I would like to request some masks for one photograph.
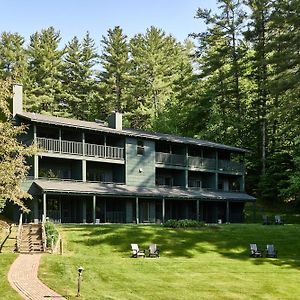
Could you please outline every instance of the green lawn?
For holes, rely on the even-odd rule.
[[[7,280],[7,274],[9,270],[10,266],[17,256],[17,254],[11,253],[0,253],[0,280],[1,284],[0,293],[0,299],[11,300],[15,300],[22,299],[10,286]],[[7,235],[8,231],[8,226],[2,221],[0,221],[0,245],[4,239]]]
[[[54,289],[64,295],[69,299],[145,299],[246,299],[299,299],[300,291],[300,241],[299,237],[300,225],[268,226],[257,224],[215,226],[199,230],[172,230],[157,226],[115,225],[93,226],[61,226],[60,230],[64,238],[64,255],[44,255],[40,270],[40,278]],[[138,243],[141,248],[147,248],[150,242],[158,244],[161,250],[161,258],[130,259],[130,244],[134,242]],[[248,245],[253,242],[264,248],[267,243],[273,243],[279,251],[279,259],[266,258],[258,259],[249,258]],[[81,298],[75,298],[76,292],[77,268],[80,264],[84,267]]]

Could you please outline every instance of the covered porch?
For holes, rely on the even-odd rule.
[[[237,193],[190,191],[182,189],[134,187],[123,185],[113,185],[97,183],[69,182],[50,180],[37,180],[33,183],[33,187],[36,192],[33,202],[33,218],[35,222],[39,222],[47,217],[55,223],[89,223],[93,224],[106,223],[162,223],[169,219],[192,219],[212,223],[222,222],[223,223],[232,223],[243,222],[243,212],[245,202],[250,201],[255,202],[256,199],[244,193]]]

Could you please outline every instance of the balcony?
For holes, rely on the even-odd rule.
[[[220,171],[233,172],[241,173],[245,172],[245,167],[243,163],[240,163],[232,161],[223,160],[219,160],[218,163],[218,168]]]
[[[189,156],[188,159],[188,166],[191,168],[200,169],[215,170],[216,168],[216,161],[215,159],[198,157],[193,156]]]
[[[124,160],[124,148],[85,143],[72,141],[43,138],[36,138],[35,144],[37,144],[40,150],[47,152],[65,154],[81,156],[86,156],[90,157],[110,159],[119,160]]]
[[[186,158],[184,155],[170,154],[171,153],[156,152],[156,163],[160,164],[176,166],[186,166]]]

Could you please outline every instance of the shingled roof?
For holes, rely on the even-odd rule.
[[[43,192],[55,194],[82,194],[86,195],[89,194],[94,195],[138,197],[167,198],[178,199],[182,198],[187,199],[199,199],[224,200],[247,201],[255,201],[255,198],[245,193],[231,192],[220,192],[197,190],[192,190],[177,188],[151,187],[139,187],[120,184],[107,184],[91,182],[77,182],[71,181],[45,180],[40,179],[34,181],[34,184]]]
[[[164,141],[183,144],[187,144],[206,147],[227,150],[234,152],[242,153],[249,152],[248,150],[241,148],[226,145],[198,139],[195,138],[185,137],[168,134],[153,132],[125,128],[121,130],[114,129],[107,126],[103,123],[93,122],[53,116],[27,112],[23,112],[16,115],[22,120],[28,120],[32,122],[37,123],[59,126],[66,127],[77,128],[120,135],[147,139]]]

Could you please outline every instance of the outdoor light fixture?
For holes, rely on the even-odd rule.
[[[78,268],[78,286],[77,297],[81,296],[80,295],[81,282],[82,278],[82,274],[84,270],[85,269],[81,266],[79,267]]]

